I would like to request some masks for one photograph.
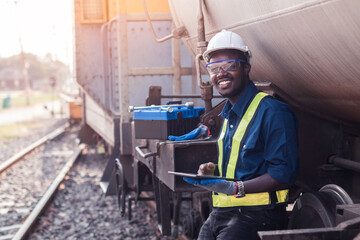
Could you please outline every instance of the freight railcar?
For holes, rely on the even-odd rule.
[[[360,16],[357,12],[360,2],[351,0],[305,0],[287,1],[275,0],[263,1],[246,0],[242,1],[192,0],[74,0],[75,58],[76,80],[81,88],[83,103],[83,137],[90,131],[96,132],[109,146],[110,156],[100,184],[107,195],[118,194],[120,210],[125,213],[132,201],[153,199],[156,203],[159,224],[164,235],[176,235],[182,201],[191,201],[192,208],[183,223],[183,231],[191,238],[195,238],[199,228],[211,209],[211,199],[210,194],[184,182],[181,178],[170,175],[168,171],[196,172],[200,163],[217,160],[216,140],[222,120],[218,116],[223,103],[209,82],[201,55],[211,37],[224,28],[240,34],[251,49],[254,61],[252,65],[251,76],[257,87],[286,102],[292,106],[299,120],[299,146],[302,169],[292,192],[292,204],[288,206],[289,219],[288,230],[259,233],[262,239],[302,239],[306,238],[325,239],[350,239],[358,234],[360,227],[360,173],[360,71],[358,67],[360,52],[356,51],[360,42]],[[167,135],[186,133],[201,123],[210,127],[211,138],[192,141],[173,142],[166,140]],[[175,112],[168,111],[172,103]]]

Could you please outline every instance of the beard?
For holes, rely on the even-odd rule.
[[[219,92],[219,93],[222,97],[230,99],[232,98],[241,96],[241,95],[244,91],[248,85],[250,80],[249,81],[249,76],[247,76],[244,72],[241,77],[241,83],[235,88],[230,92],[224,93]],[[231,80],[234,81],[234,79]]]

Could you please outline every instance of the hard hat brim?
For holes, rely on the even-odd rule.
[[[209,63],[212,55],[216,52],[223,50],[234,50],[239,51],[245,54],[243,55],[248,58],[248,56],[249,50],[243,48],[229,47],[220,47],[218,48],[210,49],[205,51],[203,54],[203,59],[208,63]]]

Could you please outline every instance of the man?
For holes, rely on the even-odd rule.
[[[188,182],[212,191],[213,205],[213,210],[201,229],[199,235],[199,239],[259,239],[258,231],[282,229],[286,223],[286,204],[289,188],[294,182],[299,169],[297,142],[297,120],[289,106],[257,90],[255,86],[249,79],[249,73],[251,69],[251,53],[240,36],[232,32],[223,30],[211,39],[203,56],[206,62],[212,84],[227,101],[221,114],[224,119],[222,128],[218,140],[218,170],[220,176],[238,180],[224,180],[183,178]],[[197,173],[214,176],[216,164],[212,163],[201,164]]]

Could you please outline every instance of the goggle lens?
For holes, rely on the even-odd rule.
[[[223,68],[223,71],[234,71],[238,69],[238,62],[245,62],[244,60],[240,59],[232,59],[228,60],[223,60],[210,63],[206,65],[206,67],[209,73],[212,74],[218,74]]]

